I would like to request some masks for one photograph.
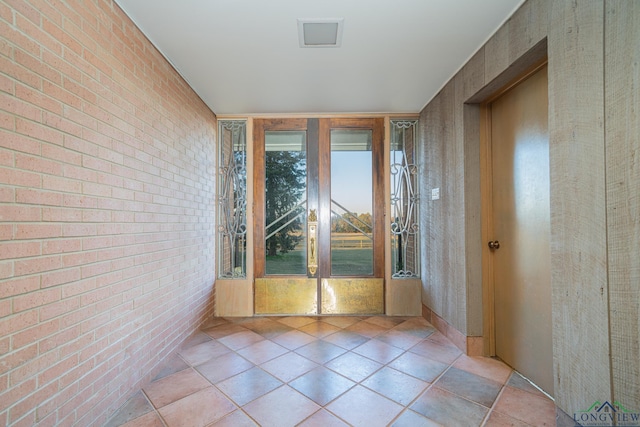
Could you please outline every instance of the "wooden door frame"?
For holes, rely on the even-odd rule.
[[[319,268],[315,274],[310,275],[308,269],[306,275],[288,276],[273,275],[272,279],[287,282],[291,285],[291,293],[303,289],[298,293],[300,300],[306,301],[305,307],[310,307],[310,281],[316,280],[315,294],[317,314],[324,314],[322,296],[324,286],[343,286],[348,283],[376,279],[371,286],[380,295],[381,307],[374,309],[384,311],[384,293],[386,241],[385,236],[385,148],[384,118],[297,118],[253,119],[253,145],[254,171],[252,188],[254,205],[253,216],[254,257],[253,262],[254,279],[261,287],[269,287],[271,279],[266,277],[265,246],[255,242],[265,242],[265,212],[256,210],[265,208],[265,194],[262,190],[266,175],[266,166],[264,161],[257,161],[265,158],[264,138],[267,131],[306,131],[307,135],[307,213],[314,209],[318,214],[318,250]],[[331,276],[331,131],[335,129],[356,129],[371,130],[372,172],[372,198],[373,270],[371,276]],[[296,288],[295,281],[304,282],[300,288]],[[261,303],[260,307],[267,307]]]

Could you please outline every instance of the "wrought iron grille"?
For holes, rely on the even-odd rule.
[[[246,133],[246,120],[219,120],[219,170],[218,203],[218,277],[227,279],[240,278],[246,278],[246,236],[247,232],[246,217],[247,192],[246,171],[247,160]]]
[[[391,203],[392,278],[410,278],[419,277],[420,271],[419,206],[419,197],[417,184],[418,174],[418,166],[416,162],[416,138],[417,120],[391,120],[391,151],[390,155]]]

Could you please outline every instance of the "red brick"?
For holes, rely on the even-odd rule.
[[[67,224],[63,225],[63,237],[74,237],[91,236],[97,234],[97,228],[95,224],[87,224],[80,223],[76,224]]]
[[[20,205],[10,205],[6,206],[3,206],[0,212],[0,221],[7,222],[38,222],[42,220],[42,211],[41,207]]]
[[[57,176],[47,176],[43,177],[43,181],[42,188],[46,190],[52,190],[69,193],[80,193],[82,190],[82,184],[80,181],[64,178]]]
[[[60,225],[50,224],[16,224],[15,240],[24,239],[34,240],[39,239],[43,239],[61,236],[62,228]]]
[[[81,270],[78,268],[73,268],[52,272],[50,272],[42,277],[42,288],[48,287],[55,286],[72,282],[81,279]]]
[[[35,421],[35,409],[40,402],[55,394],[59,390],[56,383],[51,384],[39,387],[37,391],[26,399],[13,406],[10,411],[10,418],[12,422],[28,414],[27,420],[33,424],[23,424],[26,426],[33,426]]]
[[[61,73],[42,61],[39,56],[35,58],[32,54],[28,53],[21,49],[15,49],[14,58],[17,64],[19,64],[33,72],[54,83],[59,85],[62,84],[62,77]]]
[[[3,147],[17,151],[35,154],[40,154],[41,148],[41,143],[35,140],[19,134],[10,132],[0,129],[0,140],[2,140]]]
[[[53,128],[60,132],[64,141],[65,141],[70,137],[68,136],[82,137],[83,131],[82,126],[77,124],[70,120],[55,114],[44,111],[42,117],[43,117],[42,122],[49,127]],[[70,107],[65,106],[65,109]],[[60,143],[61,146],[64,143]]]
[[[31,87],[20,84],[16,84],[16,97],[27,102],[38,108],[34,108],[32,114],[25,117],[35,121],[43,120],[39,109],[42,109],[52,113],[61,115],[63,111],[63,104],[59,101],[52,98],[44,94],[40,91]],[[34,114],[37,110],[38,114]]]
[[[40,289],[40,277],[28,277],[26,278],[17,278],[3,282],[0,288],[0,299],[5,298],[12,297],[18,295],[29,293]]]
[[[30,379],[22,383],[14,386],[10,389],[0,394],[0,412],[8,408],[16,402],[22,399],[32,393],[36,390],[36,379]]]
[[[0,246],[0,260],[37,256],[41,253],[41,242],[3,242]]]
[[[18,276],[39,273],[58,269],[62,267],[61,257],[58,254],[53,256],[47,256],[29,259],[15,261],[14,265],[15,273]]]
[[[56,319],[44,322],[40,322],[38,325],[15,334],[12,337],[12,344],[14,349],[18,349],[41,340],[58,332],[59,328],[59,323]]]
[[[42,174],[10,168],[0,168],[0,183],[12,185],[21,187],[38,188],[42,186]]]
[[[42,157],[61,162],[66,164],[81,165],[81,154],[60,146],[51,144],[42,144],[41,149]]]
[[[14,311],[18,312],[38,307],[55,302],[60,300],[61,296],[61,292],[57,287],[52,289],[45,289],[14,297]]]
[[[59,206],[62,201],[62,194],[54,192],[48,191],[43,191],[35,189],[26,189],[18,188],[16,191],[16,202],[20,203],[40,205],[48,205]]]

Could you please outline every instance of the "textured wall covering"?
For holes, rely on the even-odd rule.
[[[607,1],[605,13],[605,116],[607,216],[611,335],[612,372],[613,376],[613,398],[621,402],[635,402],[634,410],[640,408],[640,308],[640,1]]]
[[[424,155],[422,194],[429,195],[431,188],[441,187],[441,200],[433,201],[423,198],[424,257],[423,304],[467,336],[482,336],[484,315],[482,301],[482,241],[478,241],[482,227],[480,186],[479,131],[479,103],[539,59],[548,56],[551,205],[552,294],[555,390],[557,405],[569,414],[589,407],[594,402],[615,399],[627,407],[640,410],[639,307],[639,214],[640,210],[638,154],[640,150],[638,122],[640,68],[638,64],[640,16],[638,3],[631,0],[603,1],[573,1],[529,0],[510,18],[425,108],[421,114],[421,139]]]
[[[214,200],[215,116],[111,0],[70,1],[1,0],[0,9],[0,425],[100,425],[136,389],[153,374],[159,360],[174,350],[211,313],[214,276]]]

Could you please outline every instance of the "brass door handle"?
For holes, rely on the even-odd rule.
[[[498,249],[500,248],[500,244],[499,241],[495,240],[497,241],[489,241],[488,243],[488,247],[492,250]]]
[[[310,211],[307,223],[308,223],[308,237],[307,235],[308,243],[308,272],[310,276],[314,276],[316,273],[318,265],[317,256],[317,224],[318,226],[316,210],[312,209]]]

